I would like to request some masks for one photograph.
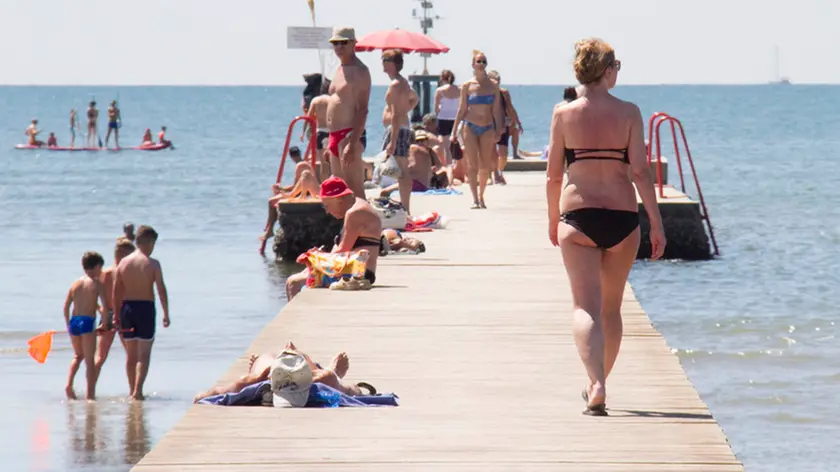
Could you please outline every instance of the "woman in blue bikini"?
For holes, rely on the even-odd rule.
[[[500,139],[505,127],[499,88],[487,75],[487,58],[483,52],[474,49],[472,63],[475,76],[462,85],[459,106],[452,131],[451,140],[457,143],[459,126],[463,120],[465,126],[463,132],[464,155],[467,165],[467,175],[474,202],[471,209],[486,209],[484,194],[491,172],[495,169],[496,153],[496,144]]]
[[[626,282],[640,243],[638,208],[633,182],[649,217],[652,260],[663,255],[666,242],[651,175],[646,160],[643,122],[638,106],[612,96],[609,91],[615,84],[621,65],[610,45],[599,39],[586,39],[575,44],[574,72],[584,90],[575,101],[558,105],[554,110],[549,141],[547,195],[550,240],[554,246],[560,246],[571,287],[573,302],[573,332],[579,354],[590,379],[582,393],[586,406],[585,415],[606,416],[606,381],[615,363],[621,343],[623,325],[620,310]]]

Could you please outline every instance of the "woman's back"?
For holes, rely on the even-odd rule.
[[[633,211],[637,206],[634,190],[630,180],[629,167],[631,153],[638,153],[631,140],[634,118],[632,112],[635,106],[607,94],[581,98],[557,108],[556,113],[561,124],[564,143],[563,158],[568,174],[561,200],[563,211],[586,207],[612,208]]]

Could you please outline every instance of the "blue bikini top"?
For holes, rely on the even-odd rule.
[[[468,96],[468,104],[472,105],[475,104],[484,104],[488,105],[493,104],[495,96],[494,94],[489,94],[487,95],[472,95]]]

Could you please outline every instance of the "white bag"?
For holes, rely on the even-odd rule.
[[[398,180],[401,175],[401,169],[394,156],[389,157],[386,151],[383,151],[375,157],[379,163],[380,168],[379,175],[390,177]]]

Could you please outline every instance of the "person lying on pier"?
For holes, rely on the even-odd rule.
[[[300,199],[317,198],[319,190],[319,185],[315,171],[309,163],[302,160],[299,148],[295,146],[289,149],[289,155],[292,161],[296,163],[295,176],[293,184],[285,187],[278,183],[272,184],[271,188],[272,192],[272,196],[268,199],[268,215],[264,233],[258,238],[263,244],[261,251],[263,254],[266,241],[274,236],[273,230],[279,216],[277,206],[280,202],[287,201],[294,199]]]
[[[446,178],[446,171],[441,164],[431,147],[431,143],[425,131],[421,130],[416,130],[413,134],[414,143],[410,144],[408,155],[407,170],[412,180],[412,192],[424,192],[431,188],[446,188],[447,184],[439,187],[441,183],[449,184]],[[388,197],[399,188],[399,184],[395,184],[383,189],[380,194],[381,197]],[[433,180],[438,186],[431,185]]]
[[[232,383],[215,387],[205,392],[200,393],[194,397],[194,403],[211,396],[229,393],[236,393],[251,385],[271,379],[271,372],[274,361],[283,353],[291,353],[298,354],[304,357],[312,372],[312,383],[321,383],[350,396],[357,396],[369,394],[375,394],[375,388],[363,382],[352,384],[343,380],[349,369],[349,356],[344,352],[340,352],[335,356],[329,369],[325,369],[319,364],[315,362],[306,354],[298,350],[294,343],[289,341],[281,353],[266,352],[259,355],[254,354],[250,355],[248,372]]]
[[[375,283],[376,278],[375,274],[377,262],[379,256],[382,227],[382,222],[379,215],[367,200],[355,196],[343,179],[334,176],[324,181],[320,187],[320,197],[327,212],[335,218],[344,220],[344,225],[338,243],[332,249],[332,253],[347,252],[364,248],[369,250],[369,256],[364,277],[371,285]],[[286,288],[287,300],[291,301],[300,291],[306,283],[310,274],[308,268],[289,277],[286,282]]]

